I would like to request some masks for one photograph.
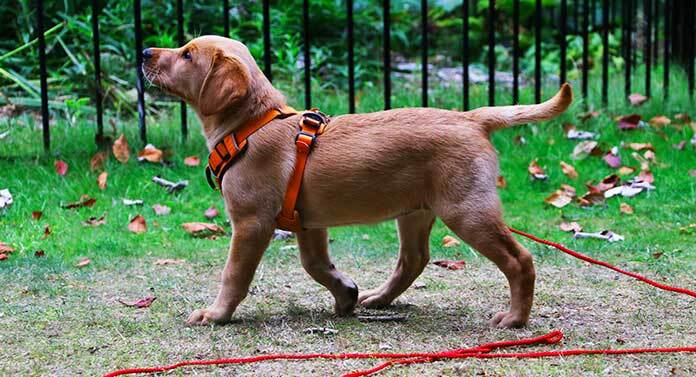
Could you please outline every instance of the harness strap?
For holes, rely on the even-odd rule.
[[[316,140],[317,136],[322,134],[329,121],[327,116],[316,109],[313,109],[302,114],[299,125],[300,130],[295,140],[297,153],[294,170],[287,187],[281,211],[276,218],[278,228],[290,231],[297,232],[302,230],[302,226],[300,216],[296,209],[296,205],[299,194],[308,157]]]

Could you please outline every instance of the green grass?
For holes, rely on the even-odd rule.
[[[190,310],[207,305],[214,296],[219,272],[227,252],[228,237],[211,240],[190,238],[180,225],[188,221],[206,221],[202,213],[212,204],[223,210],[222,198],[208,187],[202,169],[184,166],[183,157],[196,154],[204,161],[207,151],[196,120],[191,122],[191,138],[182,144],[177,116],[162,115],[148,118],[149,141],[171,153],[168,166],[137,163],[134,154],[141,148],[134,119],[114,121],[119,132],[125,132],[133,150],[127,165],[110,158],[104,168],[109,174],[107,190],[99,191],[96,182],[97,172],[89,172],[89,160],[96,151],[92,120],[79,118],[72,127],[59,117],[52,128],[52,153],[43,155],[39,127],[30,114],[0,121],[0,133],[9,128],[10,135],[0,143],[0,187],[12,191],[15,203],[0,215],[0,240],[18,249],[8,260],[0,261],[0,277],[5,293],[0,299],[0,343],[9,345],[0,352],[0,373],[30,375],[94,374],[121,367],[165,364],[181,359],[225,357],[266,352],[352,351],[379,350],[380,343],[389,342],[395,350],[436,350],[531,335],[561,327],[569,336],[563,347],[633,346],[694,344],[687,319],[694,310],[686,299],[651,289],[583,264],[526,240],[521,241],[536,255],[539,285],[532,324],[520,332],[488,329],[484,321],[506,301],[504,280],[495,267],[467,247],[443,248],[439,241],[450,232],[438,222],[431,238],[433,259],[452,258],[468,260],[467,270],[453,273],[430,266],[420,280],[427,288],[407,291],[394,309],[411,317],[405,324],[363,324],[354,319],[332,318],[330,296],[300,269],[295,250],[280,250],[293,241],[272,243],[259,270],[250,296],[240,307],[235,324],[221,328],[188,329],[182,323]],[[626,105],[621,84],[611,86],[610,106],[596,118],[582,124],[576,116],[586,109],[576,84],[577,101],[566,114],[554,121],[502,130],[492,137],[500,157],[501,172],[509,185],[500,191],[508,224],[599,258],[683,287],[693,287],[696,255],[694,234],[679,230],[696,222],[696,181],[687,171],[696,168],[696,155],[690,143],[680,152],[671,146],[694,135],[690,126],[620,132],[612,118],[637,111],[645,119],[684,112],[696,118],[682,74],[675,72],[670,100],[663,101],[659,82],[655,82],[654,99],[636,109]],[[606,207],[581,208],[574,204],[556,210],[542,201],[562,183],[571,184],[584,194],[583,182],[599,180],[615,171],[595,156],[576,162],[569,156],[576,142],[564,139],[562,123],[573,122],[581,129],[599,132],[603,149],[629,142],[651,142],[655,147],[658,163],[652,166],[657,190],[628,199],[610,198]],[[610,368],[620,374],[642,374],[649,368],[663,375],[673,367],[690,374],[689,356],[640,358],[581,358],[569,360],[458,362],[408,368],[409,374],[460,374],[471,370],[523,375],[574,375],[578,369],[600,375]],[[399,248],[394,223],[331,229],[332,253],[361,288],[373,287],[387,277]],[[332,363],[270,363],[258,368],[244,366],[239,373],[284,374],[336,374]],[[625,236],[626,241],[614,243],[588,239],[576,240],[557,229],[563,219],[579,221],[588,232],[609,229]],[[315,88],[315,105],[332,115],[346,112],[345,94]],[[460,104],[460,88],[431,88],[432,107],[457,108]],[[394,107],[419,105],[419,91],[410,82],[395,83]],[[153,292],[159,299],[147,310],[137,311],[115,304],[115,298],[139,298]],[[360,92],[358,111],[376,111],[382,107],[381,88]],[[190,184],[182,193],[171,195],[150,181],[155,174],[171,180],[188,179]],[[549,175],[547,182],[531,182],[527,173],[528,163],[536,157]],[[303,335],[302,329],[317,326],[337,327],[340,335],[332,339]],[[75,201],[84,193],[98,199],[94,207],[71,210],[61,209],[59,204]],[[139,213],[148,220],[148,233],[137,235],[127,231],[128,220]],[[82,227],[81,221],[107,212],[107,224],[97,228]],[[581,176],[573,181],[561,174],[560,159],[573,164]],[[483,105],[487,97],[484,87],[472,87],[472,107]],[[151,266],[156,258],[185,258],[183,266]],[[157,202],[172,207],[172,215],[157,218],[150,207]],[[65,178],[57,175],[52,164],[59,158],[71,165]],[[301,107],[303,97],[286,83],[290,105]],[[621,215],[618,206],[624,200],[636,209],[633,215]],[[125,207],[122,198],[145,200],[144,207]],[[341,372],[368,366],[372,363],[345,362]],[[625,165],[640,166],[625,149],[620,150]],[[83,256],[93,261],[81,270],[73,266]],[[200,369],[200,373],[223,374],[234,369]],[[532,92],[524,89],[521,103],[532,103]],[[32,220],[31,211],[44,211],[40,221]],[[58,361],[67,353],[72,355],[70,366]],[[502,91],[496,101],[501,104],[511,101]],[[230,230],[223,214],[214,221]],[[44,226],[50,226],[53,234],[42,240]],[[527,145],[514,144],[515,136],[524,136]],[[657,344],[648,336],[654,333],[664,334]],[[551,86],[543,88],[545,99],[556,90]],[[46,258],[34,257],[35,250],[45,250]],[[385,375],[399,375],[408,369],[396,369]],[[591,98],[597,98],[597,88],[592,88]],[[616,344],[618,338],[626,339],[626,345]]]

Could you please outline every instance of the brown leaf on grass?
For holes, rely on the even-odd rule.
[[[618,170],[618,174],[622,176],[629,175],[634,173],[636,169],[632,167],[624,166],[623,166]]]
[[[171,208],[165,205],[155,204],[152,207],[156,215],[161,216],[165,216],[170,214],[171,212]]]
[[[673,144],[672,147],[677,150],[684,150],[684,149],[686,145],[686,141],[684,140],[683,140],[676,144]]]
[[[100,173],[97,179],[98,186],[100,190],[104,190],[107,186],[107,182],[108,174],[105,170],[104,172]]]
[[[530,163],[528,167],[528,171],[532,178],[536,180],[544,180],[548,178],[543,169],[538,165],[537,160],[538,159],[533,159]]]
[[[618,154],[614,154],[612,150],[604,155],[603,159],[608,166],[612,168],[616,168],[620,167],[622,162],[620,157]]]
[[[121,299],[116,300],[123,305],[128,307],[141,308],[146,308],[150,307],[152,303],[156,300],[156,297],[152,296],[147,296],[147,297],[134,301],[125,301]]]
[[[623,203],[620,203],[620,212],[626,214],[633,214],[634,212],[633,208],[629,205],[629,204],[621,202]]]
[[[647,160],[642,156],[641,156],[636,152],[632,152],[631,156],[635,159],[640,162],[641,170],[649,170],[650,166],[649,161]]]
[[[654,177],[653,173],[649,170],[642,170],[636,178],[637,181],[645,182],[650,184],[654,183]]]
[[[90,264],[91,262],[92,261],[88,258],[83,258],[75,264],[75,267],[81,268],[86,266]]]
[[[175,265],[184,264],[186,261],[183,259],[158,259],[152,264],[157,265]]]
[[[208,219],[211,220],[218,216],[220,214],[215,206],[211,206],[204,212],[204,216]]]
[[[130,156],[130,152],[128,142],[124,134],[121,134],[117,140],[113,143],[112,150],[114,156],[119,162],[124,163],[128,162]]]
[[[639,123],[642,119],[641,115],[637,114],[631,114],[624,116],[620,117],[618,123],[618,128],[621,130],[632,130],[637,128]]]
[[[572,197],[567,195],[563,190],[557,190],[550,195],[546,198],[545,198],[544,202],[553,206],[557,208],[562,208],[572,202]]]
[[[3,261],[8,259],[8,255],[3,253],[0,253],[0,261]]]
[[[560,230],[564,232],[573,232],[573,233],[582,231],[582,227],[579,223],[575,222],[562,222],[559,226]]]
[[[44,257],[45,255],[45,251],[43,250],[37,250],[34,252],[34,256],[37,257]]]
[[[650,143],[630,143],[625,146],[625,147],[631,149],[635,151],[649,150],[653,151],[655,150],[652,144]]]
[[[598,117],[600,113],[597,111],[590,111],[586,112],[578,114],[577,118],[584,122],[592,118],[594,118]]]
[[[496,187],[501,188],[505,188],[507,187],[507,183],[505,179],[505,178],[501,175],[497,177],[496,183]]]
[[[589,155],[594,154],[598,152],[601,153],[601,151],[598,147],[598,141],[582,141],[575,146],[573,151],[571,157],[575,160],[583,159]]]
[[[147,161],[153,163],[160,163],[162,160],[163,152],[155,147],[155,146],[151,144],[147,144],[138,154],[137,160],[140,162]]]
[[[32,217],[34,220],[38,220],[42,218],[43,212],[41,211],[33,211],[32,213]]]
[[[100,151],[94,154],[90,161],[90,171],[95,171],[103,168],[105,162],[108,156],[108,151],[103,150],[105,151]]]
[[[667,117],[663,115],[659,115],[651,118],[648,122],[650,124],[657,127],[663,127],[668,125],[671,124],[671,120]]]
[[[145,218],[141,215],[139,214],[137,215],[131,219],[128,225],[128,230],[134,233],[138,234],[147,232],[147,224]]]
[[[582,206],[587,206],[598,205],[603,204],[605,199],[604,195],[597,187],[587,184],[588,192],[578,199],[579,204]]]
[[[560,165],[562,169],[562,171],[567,177],[571,179],[575,179],[579,176],[577,172],[573,166],[563,161],[560,161]]]
[[[443,237],[442,242],[442,246],[445,247],[457,247],[461,245],[461,242],[455,238],[451,236],[448,235]]]
[[[620,180],[619,176],[615,174],[612,174],[608,176],[604,178],[603,178],[597,186],[597,189],[602,192],[610,189],[618,185],[620,181]]]
[[[693,169],[689,170],[689,175],[693,177],[696,177],[696,169]]]
[[[677,121],[678,120],[683,123],[690,123],[691,121],[691,120],[690,116],[686,113],[679,113],[674,116],[674,117]]]
[[[105,219],[106,213],[103,214],[103,215],[97,218],[98,217],[91,217],[88,219],[82,222],[83,227],[84,226],[93,227],[97,227],[105,224],[106,223]]]
[[[628,99],[631,105],[636,107],[641,105],[647,101],[648,99],[649,98],[639,93],[633,93],[628,96]]]
[[[451,270],[459,270],[464,268],[466,264],[467,263],[463,260],[454,261],[452,260],[438,260],[433,262],[434,265]]]
[[[61,176],[65,176],[67,174],[68,168],[68,164],[65,162],[61,160],[56,160],[54,163],[55,170],[57,174]]]
[[[643,155],[644,158],[649,161],[655,161],[656,157],[655,153],[651,150],[647,150]]]
[[[0,253],[7,254],[11,253],[15,251],[15,249],[9,245],[3,242],[0,242]]]
[[[90,207],[94,205],[96,201],[96,199],[89,197],[91,196],[86,195],[82,195],[80,199],[80,201],[66,204],[61,206],[63,209],[72,209],[84,207]]]
[[[51,226],[47,226],[49,225],[45,226],[42,237],[41,238],[42,240],[47,238],[51,235],[52,231],[50,227]]]
[[[199,157],[194,155],[195,156],[190,156],[185,158],[184,161],[185,166],[196,167],[200,165],[200,159]]]
[[[213,238],[217,236],[225,235],[225,230],[221,227],[215,224],[198,222],[192,222],[181,224],[185,231],[194,237],[201,238]]]

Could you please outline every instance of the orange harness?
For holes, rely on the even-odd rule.
[[[316,109],[303,112],[299,122],[299,131],[295,140],[297,155],[294,170],[287,187],[281,211],[276,218],[278,228],[295,232],[302,230],[301,222],[299,214],[295,207],[300,190],[304,171],[308,157],[316,140],[317,136],[322,134],[329,121],[328,117]],[[248,146],[247,140],[251,135],[276,118],[283,119],[299,113],[295,110],[287,106],[280,109],[272,109],[261,117],[243,125],[233,132],[226,136],[214,147],[209,156],[206,168],[206,176],[209,184],[213,189],[217,190],[221,187],[223,175]]]

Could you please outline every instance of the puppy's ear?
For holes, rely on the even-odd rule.
[[[203,115],[208,116],[219,113],[246,95],[249,83],[249,74],[247,69],[241,61],[233,57],[225,56],[224,53],[218,50],[215,54],[212,60],[211,67],[204,80],[199,93],[198,104],[199,110]]]

